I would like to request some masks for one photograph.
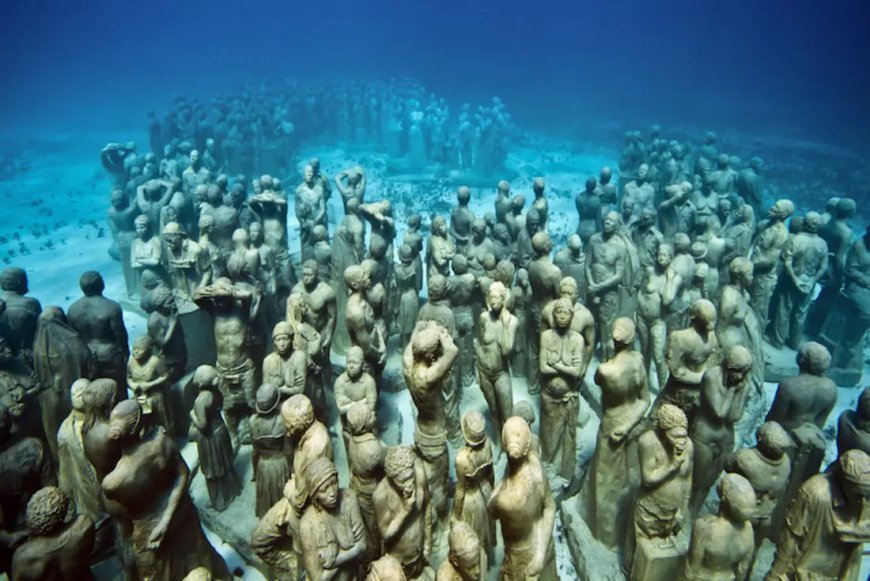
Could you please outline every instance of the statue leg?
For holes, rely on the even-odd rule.
[[[668,378],[668,369],[665,356],[666,351],[667,329],[667,325],[663,320],[659,319],[653,323],[650,332],[652,343],[652,357],[656,367],[656,371],[659,392],[663,389],[667,382]]]
[[[786,343],[791,349],[798,350],[803,339],[803,331],[809,309],[811,298],[811,293],[803,293],[795,289],[794,299],[789,321],[789,333],[786,339]]]
[[[506,371],[502,371],[496,380],[494,386],[494,392],[500,423],[504,421],[511,416],[513,405],[511,375]],[[501,434],[501,426],[499,426],[498,438]]]
[[[488,406],[493,427],[493,440],[497,445],[500,441],[502,425],[504,418],[500,416],[499,411],[500,408],[496,399],[495,388],[495,383],[489,376],[478,368],[478,383]]]

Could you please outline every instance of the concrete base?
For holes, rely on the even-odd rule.
[[[688,551],[689,539],[688,531],[684,530],[671,543],[669,541],[638,539],[636,544],[634,560],[631,568],[630,577],[631,581],[657,581],[673,579],[680,579],[684,559]]]
[[[600,580],[621,581],[627,578],[625,570],[622,565],[622,557],[618,551],[605,546],[596,540],[584,519],[579,508],[579,494],[562,502],[560,514],[564,535],[578,578],[583,581],[596,581]]]

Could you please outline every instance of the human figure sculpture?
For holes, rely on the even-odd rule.
[[[690,506],[693,514],[698,514],[711,488],[721,473],[729,456],[733,451],[735,441],[734,424],[742,417],[748,393],[747,387],[752,366],[752,356],[747,348],[737,345],[727,351],[720,365],[707,369],[702,377],[699,403],[695,421],[690,427],[690,436],[694,446],[694,468],[692,480],[692,496]]]
[[[487,403],[494,428],[498,431],[509,416],[513,405],[511,380],[509,368],[509,359],[514,346],[518,325],[517,318],[511,314],[506,305],[508,294],[506,287],[501,282],[495,281],[490,287],[487,295],[486,308],[479,318],[476,336],[473,343],[475,351],[478,381]]]
[[[258,214],[262,222],[263,244],[270,249],[276,274],[276,292],[280,298],[285,296],[295,279],[295,274],[289,262],[289,253],[287,229],[287,214],[288,210],[286,197],[270,190],[253,196],[250,201],[251,208]]]
[[[138,208],[130,204],[129,196],[121,189],[114,189],[111,194],[111,206],[108,212],[108,221],[118,259],[121,263],[128,298],[138,294],[138,287],[137,278],[131,266],[131,244],[137,237],[135,222],[138,212]]]
[[[156,229],[160,227],[162,218],[164,217],[164,211],[172,198],[177,184],[177,180],[170,181],[159,179],[151,179],[136,187],[136,204],[140,213],[148,218],[151,225]]]
[[[335,400],[346,438],[349,433],[349,428],[346,417],[352,407],[357,404],[364,404],[375,416],[377,411],[378,394],[374,378],[364,370],[365,364],[363,350],[357,346],[352,346],[347,352],[345,370],[336,380],[334,386]]]
[[[70,386],[80,378],[90,378],[94,376],[95,364],[91,351],[75,330],[70,326],[62,309],[54,306],[47,306],[39,316],[35,340],[33,346],[33,368],[41,389],[38,396],[42,419],[42,424],[55,464],[57,460],[57,446],[56,437],[58,429],[72,409],[70,398]]]
[[[578,407],[580,376],[583,367],[584,345],[583,337],[571,328],[573,306],[569,299],[558,299],[554,304],[552,327],[542,332],[540,342],[540,368],[542,385],[541,398],[541,431],[542,461],[553,465],[558,475],[569,483],[573,480],[576,463],[576,426]]]
[[[147,334],[137,338],[134,342],[130,358],[127,365],[127,386],[142,407],[142,413],[155,425],[161,426],[170,434],[176,434],[176,427],[167,391],[169,376],[164,360],[159,354],[154,352],[151,339]]]
[[[457,190],[457,206],[453,208],[451,213],[450,228],[450,234],[453,239],[457,253],[465,254],[468,248],[471,238],[471,230],[472,224],[475,220],[475,215],[468,207],[471,197],[470,189],[466,186],[460,186]]]
[[[528,268],[530,263],[536,256],[533,240],[536,234],[545,233],[541,228],[540,216],[533,207],[527,212],[524,221],[521,216],[516,218],[518,232],[516,238],[516,256],[519,266]]]
[[[207,187],[203,186],[197,187],[196,192],[197,199],[202,199],[199,209],[199,217],[208,216],[215,220],[215,226],[211,239],[222,252],[232,251],[232,236],[235,231],[242,226],[239,219],[239,210],[233,206],[225,203],[223,192],[219,186],[212,185]]]
[[[791,470],[791,462],[787,452],[791,445],[791,441],[786,431],[777,422],[764,422],[756,432],[757,447],[740,449],[726,461],[725,472],[740,474],[747,479],[755,491],[756,505],[751,517],[757,546],[766,538],[772,538],[775,532],[771,526],[775,515],[785,492]]]
[[[327,195],[323,188],[322,184],[315,179],[315,175],[313,167],[309,164],[304,167],[303,172],[303,181],[296,189],[294,197],[297,217],[301,214],[308,215],[313,224],[327,225],[327,216],[326,207]]]
[[[476,277],[469,271],[467,259],[462,255],[455,255],[452,260],[453,275],[447,279],[450,304],[454,314],[457,338],[460,351],[457,363],[457,377],[462,388],[470,386],[474,380],[474,360],[473,341],[475,316],[473,305],[476,294]]]
[[[532,239],[532,247],[535,254],[534,260],[530,261],[527,268],[532,295],[531,308],[527,318],[527,332],[529,351],[529,374],[528,378],[530,393],[535,394],[540,391],[540,364],[538,358],[540,351],[540,330],[542,326],[542,314],[546,304],[559,297],[559,284],[562,278],[562,273],[553,263],[549,255],[552,249],[552,243],[548,235],[544,232],[537,232]]]
[[[720,294],[718,312],[717,337],[721,351],[726,354],[732,347],[739,345],[746,347],[752,355],[753,367],[751,377],[751,384],[755,390],[760,390],[764,377],[764,354],[761,342],[761,330],[758,318],[750,306],[748,290],[752,285],[753,271],[752,261],[745,257],[736,257],[729,265],[729,283],[723,286]]]
[[[576,233],[581,239],[585,247],[594,233],[602,231],[602,203],[597,188],[597,180],[593,177],[588,177],[585,183],[585,190],[577,195],[575,199],[575,205],[578,213],[579,221]]]
[[[259,307],[258,297],[252,292],[233,285],[229,279],[220,278],[213,284],[198,289],[193,296],[194,302],[212,316],[217,353],[216,366],[227,424],[234,441],[247,439],[247,420],[253,408],[258,371],[249,351],[250,322],[256,318]]]
[[[614,212],[609,212],[605,218],[603,228],[591,236],[587,245],[586,273],[587,287],[587,295],[591,300],[591,311],[595,314],[604,359],[609,358],[612,354],[612,346],[605,330],[612,328],[613,321],[618,317],[621,310],[620,299],[620,285],[623,283],[627,266],[627,250],[622,240],[616,235],[619,224],[618,215]]]
[[[122,310],[119,304],[103,296],[105,284],[101,275],[94,271],[88,271],[82,275],[79,282],[84,295],[70,306],[67,312],[67,316],[70,326],[78,332],[81,339],[85,341],[93,354],[96,366],[96,377],[109,378],[115,381],[118,391],[117,397],[118,401],[126,399],[126,365],[129,352],[127,331],[124,323]]]
[[[822,430],[837,400],[837,389],[835,383],[825,375],[831,363],[830,352],[822,345],[814,342],[808,342],[801,346],[796,358],[799,369],[798,376],[783,378],[780,382],[772,405],[767,415],[766,421],[776,421],[788,432],[796,448],[791,452],[792,462],[792,481],[799,485],[818,472],[827,444]]]
[[[496,186],[495,211],[496,223],[505,223],[507,215],[511,212],[512,202],[510,196],[510,183],[506,180],[500,180]]]
[[[423,463],[431,495],[431,503],[437,518],[436,527],[445,525],[447,516],[449,459],[446,441],[448,434],[447,424],[448,418],[444,393],[453,388],[444,385],[452,383],[451,370],[460,351],[447,330],[439,324],[431,321],[421,321],[415,329],[410,342],[403,355],[403,368],[406,384],[417,409],[416,427],[414,434],[415,447]]]
[[[168,374],[168,383],[172,384],[182,378],[187,368],[187,353],[184,330],[180,322],[175,300],[168,288],[161,286],[150,292],[150,302],[154,309],[149,315],[147,324],[148,332],[154,349],[162,358]]]
[[[455,462],[457,481],[452,511],[453,523],[462,522],[470,527],[484,552],[490,560],[494,556],[495,538],[495,527],[488,511],[487,505],[494,486],[494,467],[491,447],[486,437],[486,422],[479,412],[471,411],[463,415],[461,426],[465,445],[458,451]]]
[[[487,572],[488,560],[485,548],[472,527],[462,521],[452,521],[448,541],[448,552],[447,559],[443,561],[436,574],[435,581],[485,581]]]
[[[365,202],[366,177],[364,169],[357,165],[356,167],[344,170],[335,176],[334,180],[337,189],[342,198],[342,202],[346,210],[347,202],[352,198],[356,198],[360,204]]]
[[[190,165],[182,173],[182,182],[185,190],[189,195],[199,184],[208,184],[211,180],[211,172],[204,167],[202,157],[199,151],[195,149],[190,152]]]
[[[808,212],[804,218],[802,231],[788,239],[782,253],[783,275],[780,279],[773,307],[773,319],[769,339],[774,346],[780,347],[785,344],[792,349],[797,350],[803,337],[803,330],[815,285],[828,270],[828,248],[826,242],[817,234],[822,217],[816,212]]]
[[[528,424],[520,417],[507,418],[502,429],[502,447],[506,451],[508,460],[503,479],[496,485],[489,501],[489,509],[493,519],[500,522],[505,555],[499,578],[511,581],[534,578],[544,581],[554,581],[558,579],[552,534],[556,508],[544,470],[537,455],[530,452],[530,432]]]
[[[669,267],[673,258],[673,249],[669,244],[663,243],[657,248],[655,265],[646,267],[645,276],[638,295],[637,308],[637,316],[640,345],[648,374],[652,364],[655,365],[658,391],[662,390],[667,382],[668,372],[665,358],[666,344],[668,329],[665,316],[678,291],[680,279]]]
[[[578,290],[578,300],[585,303],[586,291],[585,264],[586,257],[583,251],[583,246],[582,241],[578,235],[573,234],[568,237],[566,247],[556,252],[553,260],[553,264],[560,269],[563,276],[570,276],[575,280]]]
[[[740,172],[735,185],[736,191],[746,202],[749,205],[756,210],[760,210],[764,192],[764,181],[762,175],[765,165],[764,161],[759,157],[752,157],[749,162],[748,167]]]
[[[532,203],[532,207],[537,210],[540,218],[541,228],[544,232],[548,230],[549,207],[545,192],[546,185],[544,179],[541,177],[536,177],[533,181],[532,186],[534,198]]]
[[[414,252],[410,245],[404,244],[399,249],[399,263],[395,268],[396,281],[399,298],[398,315],[396,322],[400,337],[400,345],[402,349],[407,345],[416,322],[420,304],[419,291],[417,282],[418,274],[414,262]]]
[[[213,366],[204,365],[197,368],[193,377],[193,383],[199,390],[189,415],[191,422],[189,434],[190,439],[196,442],[201,471],[205,478],[211,507],[220,512],[224,511],[242,491],[242,486],[234,466],[235,453],[226,423],[221,415],[221,395],[218,387],[220,379],[217,371]]]
[[[362,265],[352,265],[345,270],[344,277],[345,283],[350,292],[345,311],[345,322],[352,344],[363,348],[367,369],[376,380],[376,384],[380,390],[380,380],[386,358],[386,338],[376,323],[375,311],[367,299],[367,292],[371,285],[370,274]]]
[[[14,579],[23,581],[52,579],[88,581],[95,578],[90,569],[90,559],[95,541],[95,524],[91,516],[80,514],[68,522],[69,499],[60,489],[50,486],[39,490],[28,501],[26,518],[31,537],[16,549],[12,559],[11,574]]]
[[[448,237],[448,228],[446,219],[442,216],[435,216],[432,220],[432,232],[428,242],[427,257],[427,271],[430,278],[436,274],[444,276],[449,276],[449,270],[450,262],[456,251],[454,243]]]
[[[632,200],[638,212],[642,212],[645,210],[653,210],[655,188],[649,181],[649,165],[643,162],[638,168],[636,175],[634,180],[630,181],[625,185],[624,196]]]
[[[295,490],[297,494],[304,495],[308,489],[304,478],[306,469],[314,460],[321,457],[333,460],[333,454],[332,447],[328,432],[324,424],[315,419],[313,405],[310,399],[303,395],[297,394],[284,401],[281,405],[281,414],[286,432],[291,441],[294,452],[293,459],[293,470]],[[298,502],[295,507],[302,508]]]
[[[597,437],[596,446],[586,484],[587,504],[586,519],[596,538],[607,546],[614,547],[620,545],[629,525],[630,501],[639,484],[639,478],[632,454],[636,453],[639,430],[650,404],[646,368],[642,355],[634,350],[635,326],[630,318],[618,318],[614,323],[612,331],[615,355],[598,366],[595,373],[596,384],[601,388],[603,413]]]
[[[264,383],[256,392],[255,413],[250,420],[253,471],[256,484],[255,505],[255,515],[260,518],[283,497],[283,489],[291,475],[290,449],[279,407],[281,400],[279,391],[275,385]]]
[[[516,313],[518,325],[514,343],[515,347],[510,357],[511,374],[515,377],[529,377],[529,370],[528,335],[530,330],[527,314],[531,304],[531,289],[527,270],[521,267],[516,274],[516,279],[510,290],[510,298],[509,302]],[[475,320],[480,319],[478,314]]]
[[[359,402],[351,406],[346,415],[347,437],[346,445],[350,478],[350,487],[356,494],[367,535],[367,550],[364,562],[370,561],[380,553],[381,537],[378,529],[373,497],[374,492],[384,475],[384,464],[386,447],[377,435],[377,416],[365,403]]]
[[[431,555],[433,530],[429,486],[423,464],[416,456],[413,448],[409,446],[396,446],[387,449],[384,466],[385,476],[378,485],[372,497],[378,528],[381,534],[384,552],[393,556],[401,563],[405,576],[410,579],[419,577],[427,567]]]
[[[766,329],[769,318],[769,307],[778,276],[777,267],[783,249],[788,238],[788,231],[784,221],[794,213],[794,204],[789,200],[783,199],[778,201],[768,210],[768,219],[765,223],[761,224],[750,254],[753,265],[753,282],[750,288],[750,303],[759,320],[762,330]]]
[[[638,441],[638,451],[641,479],[641,484],[634,510],[634,527],[637,546],[630,576],[632,578],[645,578],[648,573],[639,559],[640,554],[656,554],[664,547],[673,544],[673,540],[685,523],[691,487],[693,456],[693,445],[688,436],[688,422],[682,410],[670,404],[664,404],[654,412],[652,428],[641,435]]]
[[[690,310],[690,327],[671,332],[667,342],[666,361],[669,371],[668,381],[658,398],[663,402],[672,403],[681,409],[692,423],[698,406],[704,372],[720,362],[720,348],[715,333],[717,315],[715,307],[711,302],[705,299],[700,299],[692,304]]]
[[[849,409],[842,412],[838,420],[837,429],[837,447],[839,456],[851,449],[859,449],[870,454],[870,388],[865,388],[859,397],[854,410]]]
[[[274,351],[265,357],[263,364],[263,381],[274,386],[278,390],[282,400],[296,394],[300,394],[306,391],[308,367],[309,363],[308,356],[304,349],[295,349],[293,344],[295,331],[292,325],[287,322],[279,322],[275,327],[272,334]]]
[[[136,217],[134,224],[137,237],[131,241],[130,252],[130,265],[136,277],[136,293],[140,291],[142,274],[147,270],[159,276],[163,274],[163,249],[161,239],[153,234],[153,225],[147,215],[143,214]]]
[[[824,340],[839,334],[840,339],[832,344],[834,358],[832,366],[840,384],[853,385],[857,384],[863,374],[863,342],[870,325],[870,251],[870,227],[863,236],[852,244],[847,255],[843,277],[844,285],[834,309],[835,313],[831,315],[820,338]],[[836,332],[836,325],[841,325],[841,332]]]
[[[755,492],[749,481],[739,474],[726,474],[720,482],[717,489],[720,499],[719,510],[717,514],[700,518],[695,521],[689,548],[683,570],[683,578],[687,580],[702,580],[719,578],[740,580],[747,578],[753,558],[755,548],[754,533],[751,522],[756,504]]]
[[[89,379],[79,379],[73,382],[69,390],[72,407],[70,413],[64,420],[57,432],[58,458],[58,486],[73,503],[78,513],[90,517],[95,523],[103,512],[100,490],[100,484],[92,467],[85,455],[83,444],[82,428],[87,417],[85,409],[84,393],[90,383]]]
[[[338,581],[350,581],[358,579],[361,560],[367,546],[365,531],[359,506],[353,490],[339,488],[337,470],[330,459],[321,456],[307,465],[305,476],[308,497],[307,506],[300,520],[300,530],[304,532],[300,539],[304,568],[309,579],[332,579]]]
[[[8,347],[12,350],[13,355],[22,354],[25,361],[31,362],[33,345],[37,330],[38,322],[42,309],[40,302],[35,298],[24,296],[29,292],[27,275],[23,269],[15,267],[9,267],[0,272],[0,288],[3,292],[2,297],[5,307],[0,314],[0,334],[6,339]]]
[[[113,470],[102,479],[102,489],[107,498],[118,503],[133,522],[131,538],[139,573],[143,578],[164,580],[179,579],[198,566],[206,566],[217,578],[228,579],[229,575],[223,560],[209,543],[202,530],[196,510],[188,493],[189,470],[171,439],[160,428],[146,429],[141,420],[141,407],[135,399],[122,401],[114,408],[109,419],[108,436],[121,446],[121,456]]]
[[[324,373],[323,366],[329,364],[322,346],[322,335],[305,320],[310,320],[308,294],[295,293],[290,295],[287,302],[287,322],[293,329],[292,337],[293,350],[302,351],[307,355],[308,368],[305,391],[309,396],[316,407],[319,415],[325,412],[326,400],[325,390],[331,387],[331,373],[329,382],[324,381]]]
[[[407,579],[404,573],[401,562],[389,553],[387,553],[371,563],[368,573],[365,578],[365,581],[406,581]]]
[[[777,542],[776,555],[771,569],[766,578],[772,581],[791,579],[833,579],[855,581],[860,577],[862,545],[870,540],[870,524],[863,509],[869,497],[870,475],[870,456],[859,450],[851,450],[842,455],[830,470],[812,477],[801,486],[794,500],[787,510],[785,524]]]
[[[524,238],[524,245],[529,241],[532,235],[526,227],[528,220],[528,212],[524,221],[522,213],[525,203],[525,197],[521,195],[516,195],[511,199],[508,213],[506,214],[504,223],[508,230],[510,236],[514,243],[514,249],[518,260],[520,255],[519,248],[519,242],[520,236]],[[529,229],[534,233],[538,231],[540,226],[539,217],[536,209],[534,212],[530,212],[533,222]],[[527,252],[524,248],[523,253]]]

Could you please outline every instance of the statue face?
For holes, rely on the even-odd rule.
[[[148,346],[144,344],[137,344],[135,342],[131,353],[134,359],[141,362],[145,359],[149,352]]]
[[[258,244],[263,241],[263,234],[262,227],[259,223],[255,222],[250,226],[249,238],[253,243]]]
[[[736,386],[740,385],[744,381],[748,375],[750,370],[748,369],[728,369],[726,373],[725,380],[727,385]]]
[[[303,270],[302,281],[303,279],[303,283],[307,288],[317,283],[317,273],[315,268],[305,267]]]
[[[491,290],[488,296],[488,303],[491,309],[497,311],[501,310],[504,306],[504,298],[501,292],[495,292]]]
[[[76,381],[73,385],[70,392],[71,398],[71,403],[74,410],[79,411],[84,411],[84,393],[87,386],[87,382],[82,382]]]
[[[646,179],[648,176],[649,169],[647,165],[643,164],[639,167],[638,171],[637,178],[642,181]]]
[[[292,340],[290,336],[286,334],[279,334],[273,338],[273,342],[275,349],[280,355],[284,356],[290,353],[292,342]]]
[[[618,218],[614,212],[609,212],[605,218],[603,226],[604,233],[610,234],[615,232],[617,228],[618,224]]]
[[[135,222],[135,230],[137,235],[140,239],[145,240],[149,229],[148,224],[140,222]]]
[[[352,353],[349,353],[346,359],[346,370],[350,379],[357,379],[362,375],[363,367],[363,356],[357,352]]]
[[[304,170],[304,181],[309,185],[313,183],[314,177],[314,170],[311,166],[307,166]]]
[[[460,571],[464,578],[471,579],[480,579],[480,557],[477,551],[469,551],[461,555],[455,556],[451,555],[451,563]]]
[[[197,150],[193,150],[190,155],[190,157],[191,165],[195,165],[199,162],[200,156],[199,152]]]
[[[562,329],[566,329],[570,324],[572,318],[572,314],[571,310],[561,306],[560,306],[555,309],[554,314],[554,321],[557,326]]]
[[[332,509],[338,504],[338,494],[339,490],[337,477],[333,475],[328,478],[317,490],[315,494],[315,502],[325,508]]]
[[[408,468],[397,476],[393,481],[396,487],[401,491],[404,498],[410,498],[415,494],[416,490],[415,472],[413,468]]]
[[[675,452],[680,453],[684,450],[688,441],[688,433],[686,429],[681,427],[679,428],[674,428],[665,432],[665,437],[669,445]]]

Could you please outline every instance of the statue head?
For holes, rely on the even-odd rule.
[[[442,237],[446,237],[448,230],[447,223],[446,219],[442,216],[439,215],[432,218],[432,233]]]
[[[830,197],[826,203],[825,212],[832,215],[835,214],[837,204],[841,198],[837,197]]]
[[[401,562],[389,553],[387,553],[371,563],[369,571],[365,581],[393,581],[404,578],[404,574]]]
[[[408,229],[415,231],[420,228],[422,221],[422,217],[420,213],[414,212],[407,217],[406,221]]]
[[[787,199],[780,199],[772,205],[768,212],[768,216],[771,220],[778,221],[783,221],[789,217],[794,213],[794,205],[792,201]]]
[[[283,357],[287,357],[291,353],[294,334],[293,326],[289,322],[281,321],[274,326],[272,334],[273,344],[277,353]]]
[[[495,281],[490,285],[487,296],[487,306],[491,311],[500,312],[505,307],[509,292],[506,286],[499,281]]]
[[[603,223],[603,232],[609,235],[615,233],[617,229],[621,223],[620,217],[618,213],[614,211],[609,211],[605,216]]]
[[[148,359],[152,354],[152,341],[150,335],[141,335],[134,341],[131,353],[132,357],[137,361],[141,363]]]
[[[364,367],[364,354],[361,347],[354,345],[348,349],[346,360],[346,371],[350,379],[355,380],[359,379],[362,376]]]
[[[463,206],[467,205],[470,201],[471,195],[470,189],[466,186],[460,186],[457,190],[457,200],[459,205]]]
[[[270,383],[265,383],[257,389],[255,400],[255,409],[258,414],[265,415],[272,413],[277,407],[280,402],[280,394],[276,386]]]
[[[497,185],[497,191],[500,196],[507,196],[510,191],[510,183],[506,180],[500,180]]]
[[[413,335],[411,344],[413,356],[415,361],[422,361],[430,364],[437,359],[441,351],[440,333],[443,328],[436,324],[430,323],[425,326],[417,330]]]
[[[303,179],[305,184],[310,187],[313,186],[315,178],[315,172],[313,167],[309,164],[304,167],[303,172]]]
[[[370,284],[370,280],[368,271],[360,265],[351,265],[345,269],[344,276],[345,285],[353,293],[363,292],[369,288]]]
[[[190,153],[190,161],[191,165],[194,169],[198,169],[200,165],[200,152],[194,148]]]
[[[747,288],[751,285],[753,277],[753,264],[748,258],[740,256],[733,259],[729,265],[729,271],[732,281],[736,283],[743,288]]]
[[[543,177],[536,177],[533,181],[533,191],[536,198],[543,197],[545,190],[545,182]]]
[[[482,265],[484,269],[487,274],[492,274],[497,265],[497,261],[493,253],[488,253],[483,256]]]
[[[195,370],[192,382],[201,391],[203,390],[217,388],[219,381],[219,376],[216,368],[210,365],[201,365]]]
[[[761,158],[756,156],[751,158],[748,165],[754,172],[759,173],[764,170],[765,166],[765,161]]]
[[[756,504],[756,494],[751,484],[744,476],[734,473],[726,473],[717,486],[717,491],[720,498],[720,511],[730,520],[737,522],[743,522],[748,520],[755,514]]]
[[[387,249],[388,249],[386,241],[382,237],[376,236],[370,238],[369,253],[371,258],[378,261],[382,260],[386,255]]]
[[[585,182],[585,192],[588,194],[592,194],[595,190],[597,186],[597,179],[594,177],[588,177]]]
[[[532,236],[531,244],[534,251],[538,257],[546,256],[552,249],[552,243],[547,232],[539,231]]]
[[[312,169],[315,175],[319,175],[320,171],[320,167],[321,163],[319,157],[313,157],[309,159],[309,165]]]
[[[599,182],[603,185],[608,185],[612,178],[612,169],[608,166],[603,166],[600,171],[599,178]]]
[[[50,535],[56,532],[62,527],[69,508],[69,501],[66,495],[58,488],[54,486],[47,486],[35,492],[28,501],[26,509],[26,522],[33,535],[37,537]]]
[[[463,579],[480,579],[482,574],[481,567],[481,543],[473,528],[461,520],[454,520],[451,524],[448,540],[449,546],[448,559]]]
[[[483,415],[476,411],[469,411],[462,416],[461,423],[461,430],[465,441],[469,446],[474,447],[482,445],[486,440],[486,423]]]
[[[302,281],[304,286],[308,289],[315,287],[318,283],[317,275],[318,269],[318,263],[312,259],[307,259],[302,265]]]
[[[801,345],[796,357],[797,363],[801,372],[817,376],[823,376],[829,368],[832,360],[829,350],[821,344],[813,341],[809,341]]]
[[[114,380],[106,378],[100,378],[90,382],[85,386],[82,395],[82,401],[84,409],[95,416],[106,417],[115,406],[117,395],[117,384]]]
[[[729,169],[730,162],[730,158],[727,154],[721,153],[717,158],[717,165],[718,169],[723,170]]]
[[[567,276],[561,279],[559,283],[559,296],[572,302],[576,301],[579,295],[578,285],[576,281],[573,277]]]
[[[284,401],[281,406],[281,414],[285,429],[290,436],[295,436],[307,430],[314,423],[314,412],[312,404],[309,398],[302,394],[296,394]]]
[[[843,494],[849,504],[853,506],[861,506],[862,502],[870,497],[870,456],[862,450],[852,448],[839,456],[838,465]]]
[[[518,194],[514,196],[511,200],[511,210],[514,215],[519,215],[524,207],[526,201],[524,196]]]
[[[70,399],[72,408],[78,412],[82,412],[86,411],[84,395],[91,381],[85,378],[80,378],[73,382],[70,388]]]
[[[332,461],[324,456],[320,456],[307,465],[304,472],[304,481],[308,491],[309,500],[317,506],[328,510],[336,507],[339,499],[339,491],[337,471]]]
[[[135,436],[141,425],[142,410],[141,406],[136,398],[131,398],[122,401],[115,405],[109,417],[108,430],[108,437],[110,440],[119,441]]]
[[[447,296],[449,289],[448,281],[447,278],[440,274],[436,274],[428,278],[428,293],[429,301],[437,301],[444,300]]]
[[[688,421],[684,412],[679,408],[671,404],[664,404],[654,413],[654,424],[659,436],[667,446],[677,453],[681,453],[685,448],[689,440],[688,433]]]
[[[554,301],[553,315],[552,315],[554,327],[563,331],[569,329],[573,316],[573,306],[572,301],[566,298],[559,298]]]
[[[101,275],[95,271],[87,271],[81,275],[79,283],[83,294],[88,297],[101,295],[105,287],[104,281]]]
[[[515,265],[509,260],[504,259],[497,262],[494,271],[493,277],[495,280],[500,282],[509,288],[512,284],[516,271]]]
[[[841,198],[837,203],[835,209],[835,215],[837,219],[845,220],[854,216],[857,208],[856,203],[852,198]]]
[[[757,446],[760,452],[765,456],[772,459],[777,460],[783,457],[792,445],[792,441],[787,432],[779,423],[773,421],[769,421],[762,424],[756,432]]]
[[[376,416],[366,402],[357,402],[351,406],[346,415],[346,421],[348,429],[352,435],[360,435],[366,433],[370,433],[376,428]]]
[[[532,426],[534,423],[536,418],[534,408],[528,400],[520,400],[515,402],[512,409],[511,416],[516,416],[521,418],[526,422],[528,426]]]
[[[22,295],[26,294],[29,291],[28,286],[28,278],[26,273],[23,269],[16,267],[7,267],[0,274],[0,289]]]
[[[523,418],[516,416],[512,416],[505,421],[502,431],[502,440],[503,448],[506,452],[511,463],[524,459],[527,455],[530,449],[531,443],[531,432],[529,426]]]
[[[803,222],[803,231],[810,234],[817,234],[822,224],[822,216],[818,212],[810,211],[805,215]]]
[[[410,446],[404,445],[387,447],[384,463],[384,472],[391,484],[401,492],[404,498],[409,498],[413,496],[416,490],[416,472],[415,465],[416,457],[414,449]]]
[[[451,265],[454,275],[463,275],[468,273],[468,267],[467,258],[461,254],[457,254],[452,257],[451,261]],[[408,247],[408,248],[410,252],[410,247]]]
[[[116,188],[111,193],[111,204],[114,209],[119,210],[126,208],[128,205],[129,200],[127,195],[122,189]]]
[[[530,208],[526,214],[526,229],[529,234],[533,235],[539,232],[541,224],[541,219],[540,214],[536,208]]]
[[[691,248],[691,240],[687,234],[680,232],[675,235],[673,240],[673,244],[674,248],[676,254],[685,254],[689,252]]]
[[[481,242],[484,238],[486,234],[487,230],[487,225],[485,220],[478,218],[473,221],[471,227],[472,233],[476,242]]]
[[[715,307],[712,302],[706,299],[697,299],[690,307],[690,316],[695,327],[700,330],[710,332],[715,329],[717,318],[717,312]]]
[[[636,326],[632,319],[625,317],[619,317],[613,322],[612,329],[612,338],[617,350],[631,348],[634,344],[636,333]]]
[[[567,240],[567,247],[571,253],[571,254],[575,256],[579,255],[583,248],[582,240],[579,235],[575,234],[571,234]]]
[[[752,356],[750,351],[745,347],[741,345],[734,345],[726,353],[722,363],[722,367],[724,374],[723,378],[726,384],[730,386],[737,386],[745,382],[752,368]]]
[[[314,226],[311,231],[312,241],[316,243],[327,241],[328,236],[328,232],[325,226],[319,224]]]
[[[649,174],[649,165],[646,163],[642,163],[639,167],[637,173],[637,179],[642,182],[646,180]]]
[[[516,277],[518,287],[519,286],[527,286],[529,283],[529,276],[528,272],[525,268],[521,268],[517,270]]]

